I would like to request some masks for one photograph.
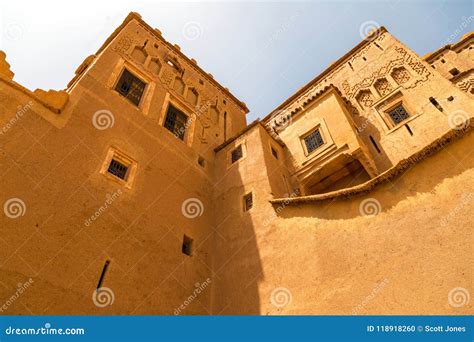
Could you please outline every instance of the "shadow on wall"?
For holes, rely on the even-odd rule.
[[[233,165],[226,171],[221,179],[215,179],[214,190],[217,194],[214,201],[215,222],[214,229],[214,244],[213,267],[212,273],[213,279],[211,306],[211,315],[260,315],[259,281],[264,277],[256,239],[255,224],[249,212],[243,212],[243,197],[247,192],[248,188],[244,186],[243,177],[240,170],[232,168],[238,168],[242,165]],[[225,157],[226,151],[221,151],[221,158]],[[226,160],[223,167],[227,167],[227,160]],[[248,163],[248,159],[242,161]],[[249,143],[248,148],[252,148]]]
[[[283,203],[274,205],[274,209],[279,217],[283,218],[304,217],[312,217],[330,220],[350,219],[363,216],[377,215],[388,211],[406,199],[436,193],[441,185],[469,172],[474,167],[474,154],[465,151],[471,151],[470,147],[474,142],[474,134],[470,131],[459,140],[451,143],[448,147],[449,151],[442,149],[426,159],[421,161],[393,178],[387,180],[377,188],[364,195],[354,195],[358,197],[347,199],[336,198],[319,201],[296,204]],[[466,188],[459,190],[459,196],[450,193],[453,201],[452,206],[461,201],[463,195],[468,196],[473,192],[466,183]],[[418,209],[423,211],[440,209],[427,207]],[[283,209],[291,205],[291,210]]]

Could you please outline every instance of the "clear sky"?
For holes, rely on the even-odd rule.
[[[362,34],[375,25],[382,25],[421,56],[446,44],[453,38],[455,43],[465,33],[474,30],[473,1],[412,1],[392,0],[370,1],[236,1],[228,2],[168,1],[86,0],[52,1],[3,0],[0,4],[0,49],[6,52],[17,82],[31,89],[63,89],[85,57],[95,52],[103,42],[123,20],[130,11],[136,11],[153,27],[159,28],[168,41],[179,44],[185,54],[196,59],[201,67],[214,75],[215,79],[246,103],[250,110],[248,122],[263,117],[297,90],[358,43]]]

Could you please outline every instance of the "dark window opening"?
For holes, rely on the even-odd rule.
[[[369,136],[371,142],[378,153],[381,153],[381,151],[378,145],[375,140],[372,136]]]
[[[244,196],[244,211],[246,211],[250,210],[253,206],[253,197],[252,193],[250,193]]]
[[[348,64],[352,71],[354,71],[354,69],[351,63],[352,62],[348,62]]]
[[[449,72],[452,76],[456,76],[459,75],[460,72],[459,71],[457,68],[452,68],[454,69],[449,70]]]
[[[374,45],[379,48],[379,49],[383,51],[383,48],[376,42],[374,42]]]
[[[438,102],[435,98],[431,97],[429,99],[430,101],[433,105],[434,106],[441,112],[443,112],[443,108]]]
[[[273,156],[277,159],[278,159],[278,153],[272,146],[271,148],[271,152]]]
[[[394,109],[388,112],[388,114],[394,124],[397,125],[404,121],[404,120],[408,119],[410,115],[408,113],[402,105],[399,105]]]
[[[366,57],[362,57],[363,60],[366,61],[367,61]]]
[[[129,167],[115,159],[112,159],[110,163],[107,171],[112,174],[121,179],[125,180],[127,174],[128,168]]]
[[[178,137],[179,139],[184,140],[185,130],[186,132],[187,117],[185,114],[170,104],[167,113],[164,125],[165,129],[166,128]]]
[[[312,152],[324,144],[324,141],[322,137],[321,133],[319,129],[316,129],[316,130],[304,138],[304,140],[307,150],[308,154]]]
[[[450,96],[446,99],[451,102],[454,100],[454,97],[452,96]]]
[[[125,68],[115,88],[116,91],[137,106],[139,105],[142,96],[146,87],[146,83],[145,83],[131,73]]]
[[[413,133],[409,125],[407,124],[405,124],[405,126],[411,136],[413,136]]]
[[[182,253],[189,256],[192,256],[193,252],[193,243],[195,241],[191,238],[185,235],[183,237],[182,249]]]
[[[103,281],[108,267],[110,263],[110,260],[106,260],[105,264],[104,265],[100,276],[99,281],[97,285],[97,289],[100,289],[102,286]]]
[[[242,145],[240,145],[234,149],[231,154],[231,160],[233,164],[235,162],[242,158],[243,154]]]
[[[227,139],[227,112],[224,112],[224,141],[228,140]]]
[[[199,156],[198,159],[198,163],[201,167],[205,167],[205,161],[203,157]]]
[[[447,62],[443,59],[441,59],[441,61],[443,64]]]

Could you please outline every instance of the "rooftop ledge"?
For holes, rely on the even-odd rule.
[[[414,154],[410,157],[401,161],[391,168],[374,178],[364,183],[348,188],[321,194],[297,197],[281,198],[271,199],[269,202],[273,204],[296,205],[334,199],[345,199],[368,193],[377,187],[397,177],[416,164],[439,151],[443,147],[465,135],[470,131],[474,125],[473,119],[466,127],[451,130],[435,141]]]

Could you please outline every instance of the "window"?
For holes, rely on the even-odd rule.
[[[277,159],[278,159],[278,153],[272,146],[271,148],[271,152],[273,156]]]
[[[127,166],[116,159],[112,158],[112,159],[107,170],[110,173],[121,179],[125,180],[126,178],[127,173],[128,169],[128,166]]]
[[[458,69],[456,68],[452,68],[454,69],[449,70],[449,72],[452,76],[456,76],[460,73]]]
[[[189,256],[192,256],[193,252],[193,244],[194,240],[191,238],[185,235],[183,236],[182,249],[182,253]]]
[[[130,189],[137,172],[137,161],[134,160],[127,155],[113,147],[110,147],[107,152],[105,159],[101,167],[100,172],[109,179],[119,183]]]
[[[165,129],[166,128],[178,137],[179,139],[184,140],[185,130],[186,130],[187,116],[182,112],[170,104],[169,106],[164,124]]]
[[[246,211],[250,210],[253,206],[253,197],[252,192],[251,192],[246,195],[245,195],[243,199],[244,203],[244,211]]]
[[[304,138],[304,141],[308,154],[311,153],[324,144],[324,140],[323,139],[320,131],[319,128]]]
[[[203,157],[199,156],[198,159],[198,164],[202,167],[204,168],[205,166],[205,159]]]
[[[145,89],[147,83],[145,83],[131,73],[125,68],[115,88],[118,93],[125,97],[133,103],[138,106]]]
[[[231,162],[233,163],[237,161],[242,158],[243,154],[242,145],[240,145],[234,149],[231,154]]]
[[[409,118],[410,115],[408,113],[403,106],[404,105],[399,105],[393,109],[389,111],[388,110],[388,115],[394,124],[397,125],[405,120]]]

